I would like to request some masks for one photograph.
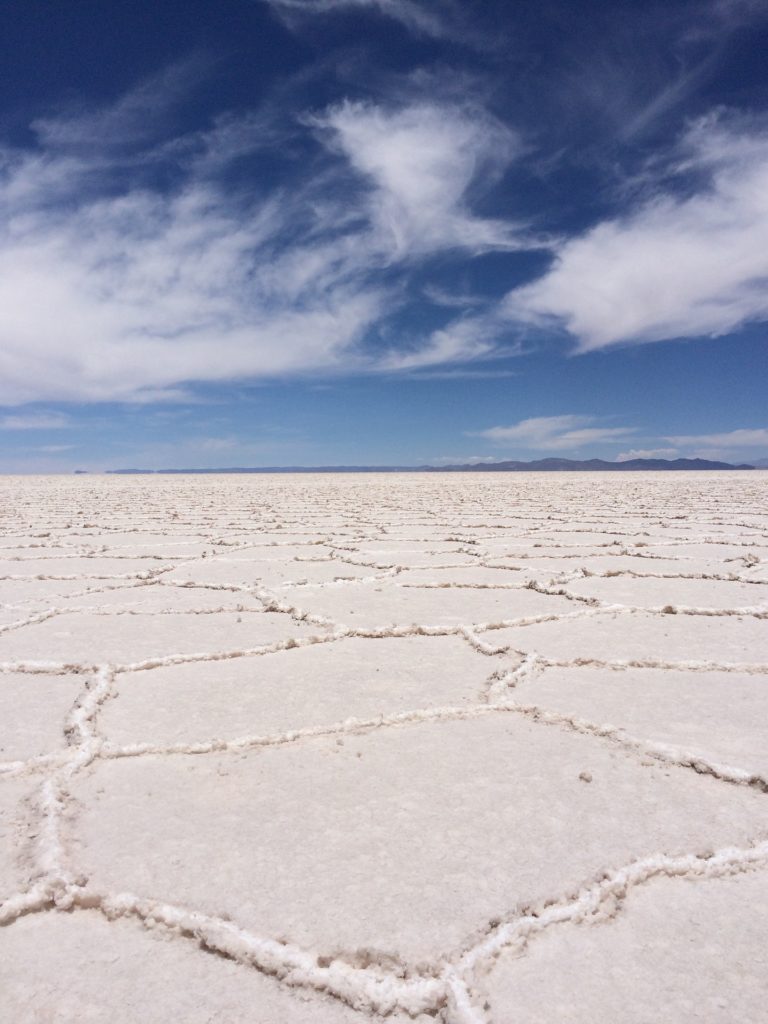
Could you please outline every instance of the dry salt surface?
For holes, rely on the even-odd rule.
[[[768,473],[289,476],[0,478],[0,1020],[4,1021],[226,1024],[431,1024],[722,1022],[765,1020],[768,985]]]

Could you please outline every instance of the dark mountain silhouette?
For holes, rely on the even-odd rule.
[[[107,470],[109,474],[237,474],[260,473],[365,473],[388,472],[617,472],[637,471],[750,470],[756,466],[744,464],[739,465],[700,459],[636,459],[619,462],[611,462],[599,459],[583,460],[574,460],[563,458],[548,458],[534,461],[505,461],[493,463],[475,463],[444,466],[364,466],[274,467],[235,467],[216,469],[161,469],[155,470],[134,468]]]
[[[505,471],[574,472],[593,471],[606,472],[639,471],[720,470],[753,469],[751,465],[736,465],[711,460],[681,458],[673,460],[659,459],[635,459],[618,462],[611,462],[599,459],[583,460],[574,460],[563,458],[548,458],[529,462],[509,461],[479,465],[475,464],[444,467],[445,471]]]

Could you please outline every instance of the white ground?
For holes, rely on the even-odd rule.
[[[110,1021],[114,1024],[364,1024],[370,1020],[454,1024],[649,1024],[766,1020],[768,988],[768,473],[656,474],[4,478],[0,482],[0,926],[0,1020],[22,1024]]]

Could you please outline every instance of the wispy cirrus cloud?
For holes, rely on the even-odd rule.
[[[194,438],[190,439],[190,444],[197,449],[204,452],[217,452],[230,450],[236,448],[240,443],[237,438],[231,437],[207,437],[198,439]]]
[[[620,453],[616,456],[615,461],[622,462],[638,459],[674,459],[680,454],[677,448],[664,447],[656,448],[633,449]]]
[[[688,446],[692,445],[718,449],[768,448],[768,428],[758,428],[756,429],[740,429],[719,433],[691,435],[676,435],[667,437],[664,439],[678,446]]]
[[[136,125],[152,91],[142,87],[110,109],[38,120],[36,147],[0,151],[0,405],[40,400],[151,401],[183,398],[194,383],[254,379],[315,372],[388,372],[473,359],[490,348],[469,335],[406,338],[382,354],[367,343],[370,334],[405,301],[396,276],[418,261],[453,249],[474,252],[521,246],[524,231],[473,214],[468,192],[516,156],[515,136],[480,109],[423,101],[390,106],[344,103],[304,120],[304,143],[325,146],[292,169],[291,188],[259,184],[244,192],[228,188],[228,152],[234,162],[264,146],[263,131],[249,139],[249,119],[238,129],[233,119],[213,131],[156,143],[143,140]],[[106,145],[99,147],[99,125],[105,130]],[[128,155],[115,143],[130,140]],[[230,148],[219,146],[223,130]]]
[[[384,0],[264,0],[279,13],[285,17],[326,15],[342,11],[369,10],[398,21],[415,33],[438,38],[451,37],[457,33],[458,7],[450,0]]]
[[[436,365],[482,359],[498,354],[498,346],[494,337],[483,331],[478,331],[474,322],[470,320],[463,322],[459,320],[446,329],[435,330],[421,346],[410,350],[393,349],[382,355],[380,359],[381,368],[392,371],[417,370]]]
[[[596,425],[597,417],[577,415],[561,415],[557,416],[528,418],[509,426],[496,426],[469,434],[468,436],[481,437],[499,445],[541,450],[558,451],[573,450],[587,444],[619,441],[636,432],[632,427],[612,427]]]
[[[174,110],[183,105],[200,86],[209,64],[201,55],[174,63],[139,82],[112,103],[103,105],[81,104],[71,101],[49,115],[37,118],[31,125],[43,149],[77,154],[90,151],[122,150],[166,137]]]
[[[38,430],[56,430],[69,427],[71,422],[66,416],[56,413],[40,413],[31,412],[22,414],[11,414],[0,417],[0,430],[15,431]]]
[[[440,466],[461,465],[472,465],[491,464],[500,460],[495,456],[479,456],[475,455],[469,456],[449,455],[430,458],[427,462],[430,465]]]

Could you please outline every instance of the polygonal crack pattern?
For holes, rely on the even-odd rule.
[[[574,475],[466,474],[24,478],[0,479],[0,988],[9,1021],[204,1021],[351,1024],[377,1019],[465,1024],[526,1020],[757,1020],[766,1001],[764,909],[768,902],[768,715],[768,476],[758,473]]]

